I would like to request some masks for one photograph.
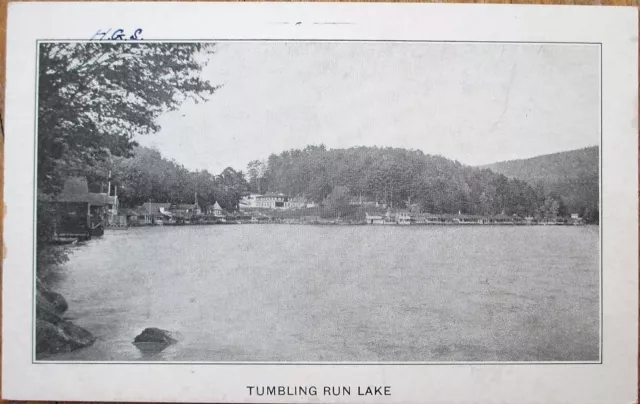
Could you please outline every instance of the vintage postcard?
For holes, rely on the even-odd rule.
[[[636,399],[638,307],[638,13],[634,8],[356,4],[12,3],[9,9],[5,167],[5,251],[3,287],[3,398],[45,400],[237,402],[632,402]]]

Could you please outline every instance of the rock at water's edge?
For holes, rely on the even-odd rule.
[[[74,350],[92,345],[95,341],[95,337],[88,331],[65,320],[58,319],[56,324],[38,318],[36,321],[36,354],[50,354],[70,352]]]
[[[38,280],[37,283],[37,299],[39,304],[45,304],[50,307],[48,308],[57,314],[63,314],[68,308],[68,303],[61,294],[52,291],[45,286],[42,282]]]
[[[176,343],[177,341],[174,337],[171,332],[157,328],[147,328],[142,331],[143,332],[134,338],[134,343],[152,343],[168,345]]]
[[[63,297],[57,293],[53,292],[38,284],[36,303],[36,355],[42,355],[70,352],[74,350],[92,345],[95,341],[95,337],[88,331],[71,323],[59,316],[67,309],[67,304]]]

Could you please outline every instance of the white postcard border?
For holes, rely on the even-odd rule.
[[[3,301],[3,399],[50,400],[240,402],[363,402],[365,398],[353,395],[348,397],[259,397],[247,395],[247,385],[310,385],[391,386],[392,396],[368,399],[381,402],[555,402],[578,401],[586,403],[635,401],[636,384],[638,291],[637,114],[637,11],[627,8],[467,5],[379,4],[139,3],[44,3],[10,4],[8,37],[5,162],[5,253]],[[145,40],[192,40],[221,38],[254,39],[491,41],[500,42],[573,42],[602,44],[602,185],[601,231],[603,235],[603,364],[581,364],[411,365],[290,365],[84,364],[32,363],[31,327],[32,254],[33,191],[35,65],[37,40],[86,40],[100,29],[121,28],[128,32],[142,27]]]

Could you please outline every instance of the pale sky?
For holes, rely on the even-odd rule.
[[[482,44],[438,43],[399,43],[221,42],[202,75],[213,83],[224,85],[207,103],[183,105],[179,111],[166,114],[158,120],[163,129],[157,134],[136,138],[141,144],[156,147],[165,155],[192,169],[206,169],[216,175],[229,166],[244,171],[248,162],[290,149],[323,143],[329,148],[345,148],[362,145],[419,149],[428,154],[438,154],[472,166],[580,148],[599,144],[600,116],[599,48],[594,45]]]

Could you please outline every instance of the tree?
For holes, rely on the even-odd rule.
[[[350,191],[348,187],[344,186],[336,186],[332,191],[327,197],[326,203],[330,206],[335,209],[340,209],[349,206],[350,198]]]
[[[248,180],[252,190],[260,194],[262,193],[262,184],[264,175],[266,171],[265,164],[259,160],[254,160],[248,163],[247,172]]]
[[[65,176],[76,173],[84,173],[98,162],[112,156],[128,156],[134,144],[134,135],[154,133],[160,129],[155,120],[163,113],[177,109],[185,100],[204,101],[219,88],[200,78],[199,74],[206,63],[207,55],[213,53],[213,45],[194,43],[175,44],[161,43],[114,43],[91,42],[87,43],[49,43],[40,45],[39,71],[38,138],[38,187],[41,192],[54,193],[59,190]]]
[[[204,101],[219,88],[200,78],[200,73],[214,48],[212,44],[124,43],[90,42],[86,43],[40,43],[38,86],[38,150],[37,184],[39,193],[37,227],[38,270],[65,260],[65,253],[48,248],[48,242],[53,234],[53,215],[46,196],[59,192],[66,177],[77,175],[87,176],[94,182],[106,178],[107,172],[101,164],[114,157],[129,157],[135,144],[134,136],[152,133],[161,129],[155,121],[162,113],[177,109],[185,100]],[[147,187],[147,194],[156,193],[165,173],[159,172],[152,183],[137,182]],[[134,178],[142,179],[142,172],[134,170],[130,173]]]
[[[486,193],[487,192],[482,192],[479,197],[477,211],[474,213],[478,213],[482,215],[488,215],[491,211],[491,207],[490,200]]]
[[[543,205],[541,208],[541,212],[543,217],[549,219],[556,219],[559,213],[560,208],[560,204],[557,200],[550,196],[547,196]]]
[[[269,156],[266,175],[270,191],[281,192],[291,196],[303,196],[316,202],[328,202],[327,198],[337,186],[349,187],[352,196],[368,201],[374,201],[388,204],[394,208],[407,207],[407,204],[416,205],[423,211],[434,213],[463,213],[489,215],[503,213],[524,216],[534,214],[544,201],[545,194],[539,194],[528,184],[522,181],[511,179],[487,169],[468,167],[440,156],[426,155],[420,151],[394,148],[362,147],[328,150],[322,146],[309,146],[300,150],[288,150],[278,155]]]
[[[221,206],[222,207],[229,210],[239,210],[239,202],[243,195],[249,190],[249,186],[242,171],[236,172],[232,167],[226,167],[223,171],[216,179],[216,184],[218,191],[216,192],[218,201]]]
[[[592,209],[586,208],[584,211],[583,216],[582,216],[586,223],[599,224],[599,209],[597,208]]]

